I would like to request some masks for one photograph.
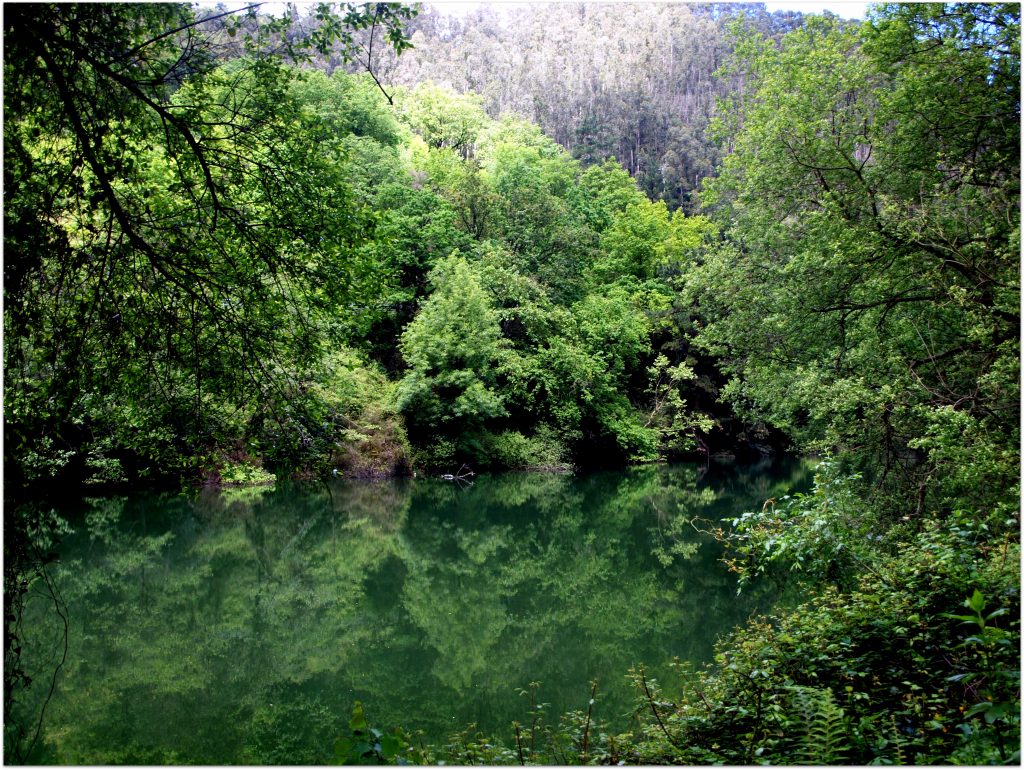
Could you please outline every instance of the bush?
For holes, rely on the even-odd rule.
[[[358,478],[382,478],[407,474],[411,468],[411,450],[400,416],[381,407],[370,407],[360,414],[351,427],[343,431],[341,446],[331,455],[332,468],[342,475]]]
[[[932,518],[899,542],[896,556],[878,556],[847,594],[832,586],[821,590],[793,610],[753,622],[720,644],[714,668],[690,676],[673,708],[665,708],[660,722],[646,725],[630,760],[639,763],[662,761],[739,764],[808,762],[815,752],[855,764],[943,764],[951,762],[1000,763],[1019,761],[1019,601],[1018,582],[1019,544],[1012,534],[994,540],[987,537],[985,524],[970,520],[943,522]],[[971,614],[951,612],[965,605]]]
[[[233,486],[256,486],[272,484],[276,481],[276,476],[251,463],[245,462],[235,462],[227,461],[219,472],[221,484]]]
[[[882,536],[878,517],[858,494],[860,476],[839,476],[838,465],[823,461],[817,468],[812,492],[769,498],[760,511],[748,511],[731,520],[733,531],[720,537],[734,556],[725,560],[730,569],[739,575],[741,588],[754,577],[765,573],[772,567],[785,567],[815,580],[848,581],[877,557]]]
[[[255,417],[249,427],[250,443],[254,453],[261,455],[268,466],[288,472],[326,474],[336,469],[349,475],[365,477],[381,476],[404,472],[409,466],[409,450],[404,425],[394,406],[394,386],[377,366],[366,361],[356,351],[341,349],[323,361],[318,369],[286,391],[275,395]]]
[[[528,437],[517,431],[507,431],[497,434],[486,434],[481,442],[484,462],[493,467],[522,470],[534,470],[563,471],[571,469],[571,465],[567,460],[567,450],[558,437],[555,430],[545,425],[540,425],[533,436]]]
[[[438,439],[423,446],[415,448],[413,452],[413,462],[416,467],[428,471],[457,467],[457,447],[454,441],[446,439]]]

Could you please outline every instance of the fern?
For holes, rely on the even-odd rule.
[[[897,726],[895,716],[890,715],[890,719],[894,737],[892,743],[894,747],[895,757],[895,763],[899,765],[907,765],[906,756],[903,750],[903,746],[906,741]]]
[[[793,703],[803,722],[803,728],[798,741],[796,759],[799,764],[814,765],[828,765],[844,763],[848,746],[845,741],[845,716],[843,711],[836,703],[831,690],[808,687],[793,686]]]

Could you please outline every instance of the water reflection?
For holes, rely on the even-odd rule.
[[[598,715],[616,730],[627,729],[634,695],[624,675],[639,661],[664,681],[673,656],[698,664],[709,659],[715,639],[772,597],[737,595],[714,544],[690,525],[694,516],[718,520],[806,482],[807,469],[796,462],[757,467],[647,467],[589,475],[515,474],[479,477],[470,488],[436,480],[354,483],[337,480],[318,485],[203,493],[194,499],[164,495],[88,500],[71,517],[75,531],[62,545],[59,579],[71,614],[71,653],[48,712],[43,748],[34,759],[54,763],[325,763],[356,699],[362,700],[373,723],[424,731],[427,740],[444,740],[449,732],[475,721],[483,730],[506,731],[512,720],[524,720],[529,703],[518,691],[540,681],[538,696],[554,714],[586,704],[591,679],[599,680]],[[27,653],[44,666],[45,644]],[[46,626],[44,606],[33,622]]]

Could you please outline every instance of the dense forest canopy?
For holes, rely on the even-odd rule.
[[[1019,733],[1019,645],[1020,11],[1018,4],[877,4],[863,23],[736,4],[540,5],[500,13],[485,8],[460,20],[387,3],[273,17],[173,4],[11,4],[4,12],[4,251],[5,698],[29,684],[18,668],[20,604],[32,582],[46,581],[46,562],[59,525],[40,501],[54,491],[319,477],[516,468],[552,470],[793,449],[827,456],[811,494],[769,503],[716,532],[737,554],[729,563],[745,582],[791,569],[808,581],[808,601],[797,611],[742,631],[722,648],[721,666],[630,738],[630,760],[745,763],[753,761],[1010,762]],[[801,720],[827,730],[824,755],[806,753],[818,734],[798,732]],[[22,753],[32,738],[7,732],[4,745]],[[807,653],[843,649],[807,668]]]
[[[407,464],[398,410],[428,465],[468,460],[500,466],[563,466],[573,458],[652,459],[693,449],[697,428],[710,429],[711,417],[688,414],[679,388],[694,377],[668,272],[714,231],[709,222],[652,204],[614,162],[586,167],[535,127],[518,118],[489,119],[475,97],[430,84],[393,89],[394,110],[368,82],[339,72],[327,78],[312,67],[323,55],[295,56],[290,27],[189,25],[167,8],[144,14],[98,7],[13,13],[9,25],[32,24],[25,54],[10,51],[11,67],[38,56],[9,98],[8,363],[8,445],[17,452],[7,471],[13,489],[58,475],[95,484],[218,470],[226,453],[249,453],[290,470],[332,468],[345,432],[386,425],[383,451],[400,467]],[[88,39],[90,26],[105,23],[127,39],[106,41],[107,50],[139,49],[138,61],[104,60]],[[396,396],[370,399],[384,373],[395,379]],[[27,95],[44,87],[55,101],[30,109]],[[266,51],[276,45],[307,65],[298,69]],[[184,42],[154,32],[172,23],[183,27]],[[235,28],[248,35],[248,45],[232,46]]]

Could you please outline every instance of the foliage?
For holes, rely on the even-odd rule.
[[[517,431],[506,431],[499,434],[488,434],[482,439],[483,455],[489,465],[501,468],[528,470],[566,471],[572,469],[567,460],[567,449],[561,442],[556,432],[547,425],[541,424],[533,436],[525,436]]]
[[[864,569],[871,569],[871,561],[879,555],[882,528],[876,514],[867,508],[859,493],[858,476],[841,477],[834,462],[822,462],[816,470],[813,489],[810,493],[797,492],[765,500],[760,511],[748,511],[731,520],[732,531],[719,534],[732,554],[725,562],[738,575],[740,589],[775,566],[787,565],[789,570],[802,572],[815,584],[828,580],[844,582]]]
[[[7,424],[13,488],[29,487],[57,473],[72,483],[115,485],[150,480],[210,479],[225,459],[250,455],[278,473],[379,475],[407,470],[406,421],[419,458],[515,466],[655,459],[692,451],[693,437],[713,424],[693,415],[679,389],[688,375],[680,354],[653,370],[649,316],[664,337],[671,289],[658,275],[705,222],[647,204],[634,182],[613,164],[585,170],[534,126],[517,119],[489,120],[474,100],[430,84],[398,93],[398,112],[385,111],[372,79],[288,68],[261,46],[276,39],[296,62],[306,56],[288,21],[195,19],[183,11],[181,33],[148,39],[171,16],[119,14],[104,18],[151,67],[191,40],[186,59],[244,33],[229,62],[213,57],[186,73],[170,70],[167,82],[142,81],[64,37],[57,16],[13,16],[10,23],[52,23],[56,41],[118,87],[93,104],[85,82],[69,116],[53,103],[48,126],[28,113],[31,87],[9,97],[12,124],[10,217],[39,210],[27,180],[60,179],[65,167],[82,177],[73,218],[59,215],[62,198],[45,210],[46,225],[71,251],[27,250],[46,257],[14,271],[6,289],[11,298]],[[378,396],[354,403],[340,392],[336,354],[340,349],[382,364],[388,380],[401,379],[397,396],[367,360],[346,369],[365,370]],[[74,118],[120,136],[112,158],[93,158],[76,131]],[[354,46],[358,40],[321,13],[307,33],[314,48],[333,35]],[[345,16],[357,31],[403,18],[389,6],[372,20]],[[17,239],[40,230],[10,222],[8,247],[21,254]],[[444,279],[456,249],[464,258],[457,275]],[[485,294],[461,292],[466,270]],[[108,274],[83,255],[106,254]],[[512,447],[516,432],[533,443]],[[507,436],[501,448],[487,436]]]
[[[410,368],[399,387],[396,402],[411,424],[423,430],[441,430],[443,435],[454,437],[481,427],[489,419],[504,414],[501,397],[497,391],[495,365],[499,349],[500,332],[497,316],[466,260],[456,253],[437,265],[430,275],[435,290],[403,335],[400,348]]]
[[[1019,661],[999,644],[1020,638],[1017,613],[1019,470],[1019,10],[1006,5],[879,5],[863,26],[815,16],[777,42],[739,29],[730,71],[746,75],[749,85],[726,102],[718,128],[730,147],[721,175],[707,186],[704,202],[716,210],[726,240],[700,248],[696,265],[679,276],[685,299],[697,306],[694,342],[716,357],[732,379],[724,391],[742,413],[771,422],[809,449],[834,451],[837,462],[824,464],[811,494],[765,500],[761,508],[733,520],[730,563],[746,586],[772,566],[803,572],[814,597],[796,609],[750,625],[723,644],[716,670],[699,675],[666,720],[667,730],[650,728],[642,757],[729,763],[810,761],[809,744],[841,750],[846,762],[875,763],[1016,762]],[[971,614],[954,618],[983,632],[951,651],[948,610],[967,592]],[[830,733],[793,732],[797,718],[820,720]],[[980,670],[989,693],[957,683]],[[986,639],[988,613],[997,627]]]
[[[277,480],[275,475],[249,463],[241,462],[228,462],[220,471],[221,483],[236,486],[243,486],[271,484]]]
[[[708,415],[687,410],[687,403],[683,395],[687,386],[697,376],[685,361],[671,367],[667,357],[661,353],[648,369],[651,385],[648,391],[652,398],[651,409],[647,418],[646,426],[656,427],[660,434],[659,445],[660,457],[664,459],[683,455],[694,448],[694,438],[699,433],[709,433],[716,427],[713,419]]]
[[[401,754],[410,748],[406,735],[398,728],[388,734],[376,728],[371,728],[366,718],[361,702],[356,701],[349,724],[351,734],[340,738],[336,741],[334,749],[334,759],[336,764],[347,765],[376,764],[407,764],[411,763]]]
[[[801,745],[797,756],[800,765],[826,765],[843,764],[845,749],[844,734],[846,730],[843,710],[837,706],[832,691],[828,689],[820,690],[814,688],[795,686],[793,690],[793,710],[798,718],[802,718],[805,731],[800,740]]]
[[[325,473],[339,470],[355,476],[393,475],[404,471],[408,464],[409,445],[404,428],[393,404],[395,387],[377,365],[367,361],[364,355],[345,347],[340,347],[322,358],[318,365],[294,380],[279,394],[268,394],[264,408],[254,414],[246,430],[246,437],[253,450],[272,466],[287,472]]]
[[[730,99],[719,123],[722,135],[733,147],[718,178],[709,184],[703,202],[718,209],[729,242],[707,250],[699,266],[684,277],[687,298],[701,306],[702,320],[695,342],[719,358],[732,379],[726,391],[737,407],[784,430],[806,448],[851,450],[874,458],[874,469],[883,480],[933,494],[939,477],[911,451],[947,409],[965,414],[1007,449],[1018,444],[1019,288],[1019,15],[1011,7],[964,4],[942,14],[938,5],[880,7],[870,21],[859,27],[831,17],[812,17],[776,45],[755,35],[741,35],[732,66],[750,78],[748,88]],[[957,93],[956,111],[946,104]]]
[[[387,94],[378,69],[407,47],[410,10],[388,3],[274,19],[173,5],[15,6],[5,16],[5,503],[5,752],[17,761],[497,762],[875,763],[1016,762],[1019,736],[1019,6],[967,3],[876,6],[862,25],[827,15],[801,19],[699,5],[658,8],[623,26],[619,10],[564,6],[544,17],[524,9],[506,31],[484,10],[475,30],[424,19],[415,35],[425,54],[409,65],[423,81],[431,56],[458,90],[425,82]],[[742,616],[782,585],[799,600],[732,632],[706,670],[632,668],[633,730],[613,736],[605,703],[624,709],[626,680],[591,685],[589,704],[563,692],[495,708],[462,731],[434,718],[429,748],[370,726],[362,706],[376,681],[394,684],[372,711],[387,725],[437,687],[479,716],[483,694],[528,681],[579,633],[602,662],[682,644],[671,634],[732,586],[707,564],[705,512],[745,593],[715,600],[716,618]],[[711,452],[711,433],[721,445],[740,437],[763,452],[775,435],[827,456],[808,492],[764,484],[726,513],[727,495],[655,466],[580,485],[564,476],[352,489],[332,480],[308,498],[282,485],[285,475],[384,476],[420,468],[546,468],[652,462]],[[275,488],[168,502],[168,521],[121,528],[126,499],[89,500],[72,528],[32,493],[202,480],[234,484],[282,480]],[[529,57],[487,56],[534,35],[545,17],[553,41]],[[66,564],[53,566],[56,539],[79,537]],[[563,665],[579,682],[593,679],[582,656]],[[714,93],[723,96],[711,147],[706,134]],[[636,558],[658,562],[659,578],[630,572]],[[356,60],[369,76],[319,73]],[[704,183],[699,216],[693,192],[720,158],[719,177]],[[95,611],[70,616],[63,591]],[[421,651],[419,674],[396,676]],[[705,77],[730,50],[716,86]],[[390,75],[411,85],[405,60]],[[133,692],[151,700],[124,713]]]
[[[1008,762],[1017,739],[1019,702],[1016,677],[1001,672],[1016,667],[1016,649],[999,641],[1018,637],[1015,537],[995,540],[1009,550],[1005,559],[992,560],[974,541],[982,528],[968,525],[969,533],[931,520],[914,542],[900,541],[898,554],[879,560],[875,570],[862,571],[852,592],[824,589],[796,609],[747,626],[721,644],[715,669],[693,675],[661,716],[665,729],[649,724],[632,760],[643,763],[670,757],[677,762],[773,763],[809,762],[808,750],[843,752],[844,761],[861,764],[944,763],[951,761]],[[951,618],[976,625],[990,615],[995,626],[988,640],[970,638],[950,653],[948,611],[965,585],[979,586],[967,603],[973,615]],[[994,689],[982,695],[965,672],[985,670],[977,676]],[[997,609],[983,616],[984,596],[999,596]],[[980,715],[995,709],[988,724]]]
[[[648,372],[655,358],[650,333],[654,317],[662,334],[670,328],[660,316],[671,303],[671,289],[661,272],[677,268],[706,236],[710,223],[699,217],[670,216],[663,205],[646,204],[634,182],[613,163],[585,170],[535,127],[511,117],[496,122],[478,115],[458,145],[472,148],[472,152],[455,151],[453,142],[431,139],[430,129],[413,117],[406,118],[412,130],[422,132],[425,142],[409,142],[414,173],[457,213],[456,223],[473,241],[458,250],[497,314],[501,334],[493,367],[503,412],[490,411],[485,420],[465,421],[461,435],[434,435],[436,450],[420,445],[420,456],[428,463],[470,462],[480,466],[504,462],[491,436],[554,432],[575,462],[645,461],[692,452],[696,433],[713,429],[711,420],[695,415],[679,392],[690,371],[677,353]],[[443,108],[455,115],[470,109],[455,95],[431,85],[400,94],[406,117]],[[415,332],[420,347],[441,334],[434,307],[439,301],[437,289],[423,301],[418,319],[406,329],[404,346]],[[413,390],[421,392],[423,364],[406,356],[410,369],[403,382],[403,405]],[[655,254],[634,270],[625,268],[632,248]],[[415,416],[406,409],[407,420],[440,422],[437,416]],[[512,450],[509,464],[535,463]],[[445,262],[439,253],[432,260],[436,270]],[[414,445],[424,432],[413,425]]]
[[[464,159],[472,155],[479,132],[487,118],[479,104],[479,98],[474,95],[459,96],[452,91],[428,82],[417,85],[407,98],[400,98],[400,109],[405,120],[423,139],[429,147],[436,149],[446,148],[460,154]]]
[[[997,752],[1001,760],[1012,762],[1020,761],[1020,748],[1007,756],[1007,752],[1013,747],[1012,737],[1020,732],[1019,672],[1002,668],[1007,658],[1013,656],[1015,644],[1014,635],[993,623],[995,619],[1008,614],[1004,606],[983,614],[987,603],[981,592],[976,589],[962,604],[972,613],[968,615],[946,614],[948,618],[977,627],[978,631],[965,639],[956,648],[975,652],[972,663],[958,662],[975,670],[949,676],[949,681],[963,684],[978,701],[962,714],[965,721],[982,714],[985,724],[965,722],[958,726],[963,735],[964,742],[955,755],[956,761],[972,761],[987,760]]]
[[[386,53],[381,63],[393,82],[412,88],[427,81],[449,84],[460,95],[479,94],[479,104],[493,119],[515,114],[529,119],[585,166],[611,164],[628,173],[645,196],[693,212],[697,203],[695,192],[721,159],[721,152],[706,130],[717,98],[738,85],[740,79],[716,80],[712,75],[733,45],[726,32],[727,21],[741,16],[745,25],[776,35],[799,24],[800,13],[767,11],[761,4],[699,3],[651,6],[638,15],[631,7],[608,5],[483,8],[457,17],[427,8],[408,27],[416,48],[399,58]]]
[[[256,394],[280,387],[288,372],[314,361],[328,335],[316,320],[329,307],[367,294],[356,248],[368,228],[340,175],[341,137],[329,131],[338,113],[317,115],[302,106],[310,88],[294,88],[299,73],[270,52],[276,40],[296,60],[312,48],[352,44],[350,27],[382,26],[396,46],[404,42],[399,25],[410,13],[387,3],[371,9],[342,8],[342,18],[320,8],[320,26],[308,41],[289,33],[291,19],[263,21],[252,8],[244,20],[225,21],[227,13],[198,18],[188,5],[29,5],[5,16],[5,38],[20,41],[5,48],[5,81],[19,85],[5,91],[5,372],[5,423],[9,481],[15,489],[60,474],[74,482],[98,470],[100,480],[185,475],[208,463],[213,450],[236,437]],[[244,56],[225,63],[217,52],[240,31]]]

